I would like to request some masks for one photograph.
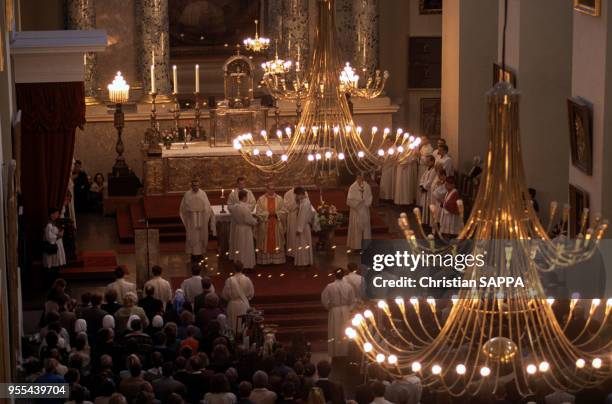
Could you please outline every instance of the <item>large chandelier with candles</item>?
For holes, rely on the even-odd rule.
[[[558,205],[552,202],[546,228],[541,224],[531,203],[524,198],[528,195],[520,147],[519,120],[519,94],[509,83],[501,82],[488,92],[489,149],[482,182],[470,216],[457,239],[447,240],[424,232],[419,209],[415,209],[413,222],[403,213],[398,222],[405,235],[409,252],[431,254],[486,253],[484,268],[467,268],[462,277],[466,280],[477,280],[482,276],[523,277],[526,288],[517,288],[508,286],[463,288],[454,296],[441,300],[426,297],[397,298],[392,301],[380,300],[354,315],[345,335],[353,339],[371,361],[381,363],[389,372],[399,375],[417,373],[425,385],[432,390],[444,391],[454,396],[494,393],[512,382],[521,396],[533,395],[537,383],[544,383],[553,390],[574,391],[594,386],[610,376],[612,367],[612,341],[609,337],[612,300],[554,299],[546,295],[539,274],[582,262],[593,256],[608,224],[597,216],[588,228],[588,209],[583,212],[578,236],[573,241],[562,237],[551,239],[548,234],[552,223],[558,223]],[[568,333],[568,325],[576,320],[578,310],[587,314],[574,334]],[[569,207],[565,207],[560,215],[562,230],[568,228]]]
[[[247,50],[249,50],[257,53],[265,50],[269,48],[270,43],[270,39],[265,37],[259,37],[259,27],[258,25],[259,21],[255,19],[255,27],[256,25],[255,34],[255,38],[247,37],[243,42]]]
[[[371,128],[367,131],[354,123],[347,96],[374,98],[382,94],[389,73],[377,71],[370,75],[365,67],[361,78],[350,66],[343,67],[339,59],[336,37],[335,12],[335,0],[318,0],[319,15],[310,65],[306,71],[302,68],[298,49],[298,59],[294,64],[277,58],[262,65],[264,71],[263,86],[277,100],[295,100],[299,119],[297,125],[274,129],[275,133],[262,132],[243,134],[234,139],[233,145],[249,163],[266,173],[272,174],[291,169],[296,173],[306,170],[313,175],[339,173],[340,167],[346,167],[350,173],[375,171],[385,161],[391,159],[401,162],[408,158],[420,143],[420,139],[405,133],[400,129],[394,132],[388,129]]]

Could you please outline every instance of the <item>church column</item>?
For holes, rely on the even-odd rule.
[[[282,23],[281,34],[279,40],[279,55],[297,62],[298,48],[300,55],[300,62],[303,67],[309,63],[309,5],[308,0],[284,0],[282,4],[281,25]]]
[[[473,157],[478,154],[484,159],[487,148],[487,129],[485,92],[492,87],[492,66],[497,57],[498,15],[498,5],[496,1],[486,0],[457,0],[444,2],[442,21],[442,77],[441,100],[441,127],[442,137],[447,141],[456,171],[465,171],[469,169]]]
[[[353,36],[356,42],[354,46],[353,52],[352,64],[360,69],[365,66],[370,71],[380,68],[379,61],[379,0],[353,0],[353,14],[355,29],[357,36]]]
[[[150,100],[151,84],[150,66],[154,63],[155,67],[155,79],[156,91],[158,95],[157,101],[162,102],[166,102],[170,100],[169,96],[172,91],[172,86],[170,80],[170,74],[169,31],[168,0],[142,0],[143,15],[141,24],[142,34],[142,53],[140,59],[140,71],[143,82],[143,96],[145,100]]]
[[[66,6],[67,8],[67,28],[75,30],[92,30],[96,29],[95,0],[67,0]],[[94,105],[99,104],[97,97],[98,93],[97,80],[97,58],[96,53],[91,52],[84,55],[84,65],[85,71],[84,80],[86,101],[86,105]]]
[[[528,186],[536,189],[538,204],[546,210],[551,200],[563,201],[567,200],[569,137],[566,100],[571,94],[572,50],[569,45],[572,41],[572,0],[508,0],[508,9],[506,48],[506,65],[517,77],[517,88],[521,92],[520,113],[520,127],[523,158]],[[504,11],[504,0],[499,0],[499,34],[498,61],[502,61],[502,38]]]

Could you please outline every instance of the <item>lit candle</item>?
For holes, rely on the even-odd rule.
[[[222,189],[221,194],[221,198],[224,198],[224,189]]]
[[[173,65],[173,92],[174,94],[178,94],[178,81],[177,70],[177,66],[175,65]]]
[[[199,66],[197,63],[195,66],[195,92],[198,93],[200,92],[200,83],[199,70]]]
[[[299,44],[297,50],[297,54],[296,71],[300,72],[300,66],[301,52],[301,48]]]
[[[150,76],[151,84],[151,93],[156,93],[155,71],[155,65],[151,63],[150,72],[151,78]]]

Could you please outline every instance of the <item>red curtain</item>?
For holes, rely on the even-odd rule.
[[[72,165],[76,127],[82,127],[85,121],[84,82],[66,82],[62,83],[30,83],[16,84],[17,109],[22,111],[21,185],[26,238],[32,252],[39,251],[44,227],[47,221],[48,210],[52,207],[60,207],[64,200]]]

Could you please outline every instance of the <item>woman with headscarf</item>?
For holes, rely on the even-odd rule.
[[[164,321],[162,316],[160,315],[156,315],[152,318],[150,326],[144,331],[153,338],[157,333],[162,331],[164,325]]]
[[[166,323],[171,322],[180,323],[180,315],[183,310],[190,310],[191,307],[187,301],[183,290],[179,288],[175,292],[174,297],[170,303],[166,305],[166,311],[164,317]]]

